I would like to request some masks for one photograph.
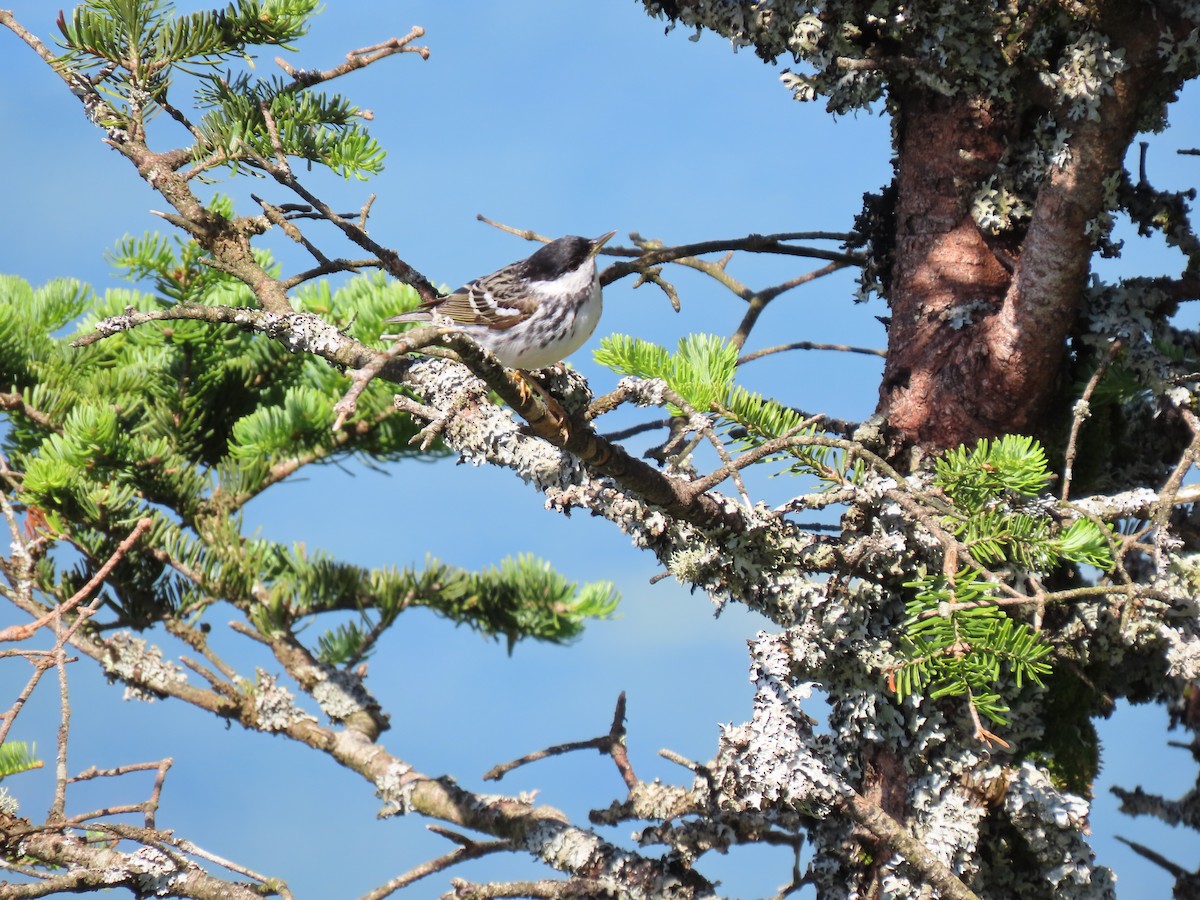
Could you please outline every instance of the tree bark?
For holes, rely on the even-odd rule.
[[[1011,354],[994,345],[994,323],[1000,316],[1013,277],[975,223],[970,207],[973,191],[995,168],[1004,148],[1005,123],[985,104],[966,105],[961,99],[911,90],[898,98],[898,148],[895,255],[892,282],[888,356],[880,392],[880,407],[900,446],[914,444],[928,448],[955,446],[974,435],[1000,432],[1013,415],[1001,384],[1011,376]]]
[[[1025,232],[1002,240],[983,233],[970,213],[973,195],[994,169],[1019,123],[1034,119],[1028,100],[1006,112],[988,103],[912,89],[894,96],[898,119],[895,234],[888,355],[877,409],[890,426],[893,455],[911,446],[937,451],[1003,433],[1038,433],[1063,367],[1068,337],[1082,304],[1094,243],[1086,227],[1105,207],[1104,180],[1120,169],[1154,79],[1163,77],[1153,31],[1127,21],[1112,24],[1112,45],[1124,49],[1125,68],[1113,80],[1095,119],[1070,120],[1063,109],[1054,111],[1059,122],[1068,122],[1070,157],[1062,167],[1051,166],[1041,182]]]

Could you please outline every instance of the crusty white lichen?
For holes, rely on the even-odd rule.
[[[812,727],[815,721],[802,708],[812,696],[813,683],[798,681],[792,673],[792,652],[785,637],[760,632],[751,643],[751,679],[756,688],[751,721],[741,726],[722,726],[720,749],[712,769],[720,806],[727,809],[776,810],[786,813],[821,815],[846,794],[847,787],[830,768]]]
[[[124,700],[136,699],[151,702],[170,693],[170,687],[185,684],[187,680],[186,672],[178,665],[164,659],[161,648],[127,632],[118,632],[105,639],[105,653],[99,661],[110,680],[119,680],[125,684]]]
[[[370,712],[375,705],[360,678],[331,666],[321,666],[317,682],[309,693],[332,722],[339,723],[346,721],[357,712]]]
[[[412,767],[399,761],[393,761],[376,781],[376,795],[384,804],[377,814],[378,818],[387,818],[398,815],[406,815],[412,811],[412,792],[420,776],[415,776]]]
[[[713,494],[744,526],[740,529],[703,528],[658,510],[611,478],[598,475],[567,453],[522,432],[510,412],[487,402],[478,383],[459,366],[431,359],[413,366],[415,385],[437,409],[452,410],[444,427],[445,440],[469,462],[506,466],[545,494],[547,508],[567,513],[578,508],[606,518],[659,558],[679,581],[707,592],[716,605],[736,601],[762,612],[782,631],[759,634],[751,644],[751,676],[756,692],[750,721],[722,727],[710,781],[699,778],[692,791],[731,815],[748,815],[772,827],[807,830],[815,855],[808,874],[823,896],[835,897],[854,881],[856,846],[846,817],[825,815],[849,789],[868,779],[864,748],[883,747],[907,773],[902,789],[910,814],[906,823],[935,857],[966,878],[978,875],[987,885],[1004,885],[1006,876],[981,848],[982,832],[1000,813],[980,801],[970,785],[1001,783],[1000,770],[1011,762],[1002,753],[989,760],[971,739],[972,728],[962,707],[913,695],[899,703],[886,685],[900,658],[894,642],[906,617],[904,597],[896,585],[922,566],[941,565],[941,544],[897,498],[902,490],[914,496],[930,490],[927,473],[899,482],[869,474],[845,489],[850,506],[837,542],[821,540],[776,512]],[[1132,680],[1171,692],[1197,669],[1196,613],[1186,604],[1149,600],[1116,617],[1101,603],[1069,604],[1059,634],[1082,667],[1094,659],[1119,659]],[[1086,803],[1055,791],[1043,771],[1026,762],[1016,775],[1003,812],[1039,845],[1040,868],[1027,876],[1060,885],[1067,896],[1106,897],[1111,890],[1111,876],[1093,861],[1082,835]],[[585,859],[590,848],[576,836],[548,825],[545,834],[530,835],[540,858]],[[1012,729],[1005,733],[1015,742],[1039,736],[1036,699],[1013,692]],[[918,895],[914,872],[898,860],[881,862],[884,882],[896,895]],[[409,782],[397,771],[378,786],[387,814],[407,811]],[[664,828],[644,832],[686,850],[690,841],[717,846],[729,836]],[[1113,500],[1143,513],[1151,499],[1142,493]],[[815,733],[808,713],[827,712],[829,733]],[[853,558],[854,577],[828,577],[845,558]],[[648,397],[655,385],[625,385],[630,397]],[[571,375],[559,387],[575,391]]]
[[[253,688],[256,727],[267,732],[275,732],[287,730],[291,726],[300,722],[317,722],[316,718],[296,706],[294,694],[279,684],[277,678],[259,667],[256,671],[256,681]]]
[[[1041,879],[1067,900],[1107,900],[1115,896],[1115,880],[1109,869],[1095,864],[1094,854],[1085,839],[1089,806],[1082,798],[1057,790],[1046,773],[1027,761],[1022,763],[1011,778],[1004,799],[1004,809],[1009,818],[1027,838],[1029,850],[1041,864]]]
[[[156,848],[144,846],[124,858],[123,865],[107,868],[101,876],[103,882],[114,885],[132,882],[139,896],[166,896],[172,893],[173,886],[187,878],[187,873],[169,856]]]

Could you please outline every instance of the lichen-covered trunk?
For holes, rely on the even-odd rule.
[[[890,427],[893,454],[912,446],[935,451],[1003,433],[1039,433],[1062,370],[1067,338],[1081,305],[1094,244],[1086,226],[1104,210],[1104,180],[1118,170],[1136,131],[1137,100],[1154,67],[1153,46],[1143,38],[1140,46],[1128,46],[1127,67],[1103,101],[1099,121],[1071,122],[1067,144],[1071,152],[1063,165],[1051,167],[1043,178],[1024,233],[999,239],[982,231],[972,213],[972,202],[1019,128],[1034,118],[1029,107],[998,110],[989,104],[913,90],[893,98],[898,119],[895,233],[888,354],[878,408]]]

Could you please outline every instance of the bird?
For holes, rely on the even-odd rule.
[[[440,322],[451,324],[495,355],[505,367],[529,372],[556,364],[582,346],[594,332],[602,313],[602,292],[595,258],[601,247],[617,233],[612,231],[593,239],[570,235],[548,242],[530,256],[470,282],[447,295],[423,302],[419,309],[386,319],[385,323]],[[400,335],[382,335],[394,340]]]

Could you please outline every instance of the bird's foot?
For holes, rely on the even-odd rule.
[[[542,415],[527,419],[530,428],[542,434],[546,422],[564,443],[567,439],[569,434],[569,416],[559,401],[528,371],[517,370],[517,382],[522,395],[522,400],[528,402],[535,392],[541,400],[546,412]]]

